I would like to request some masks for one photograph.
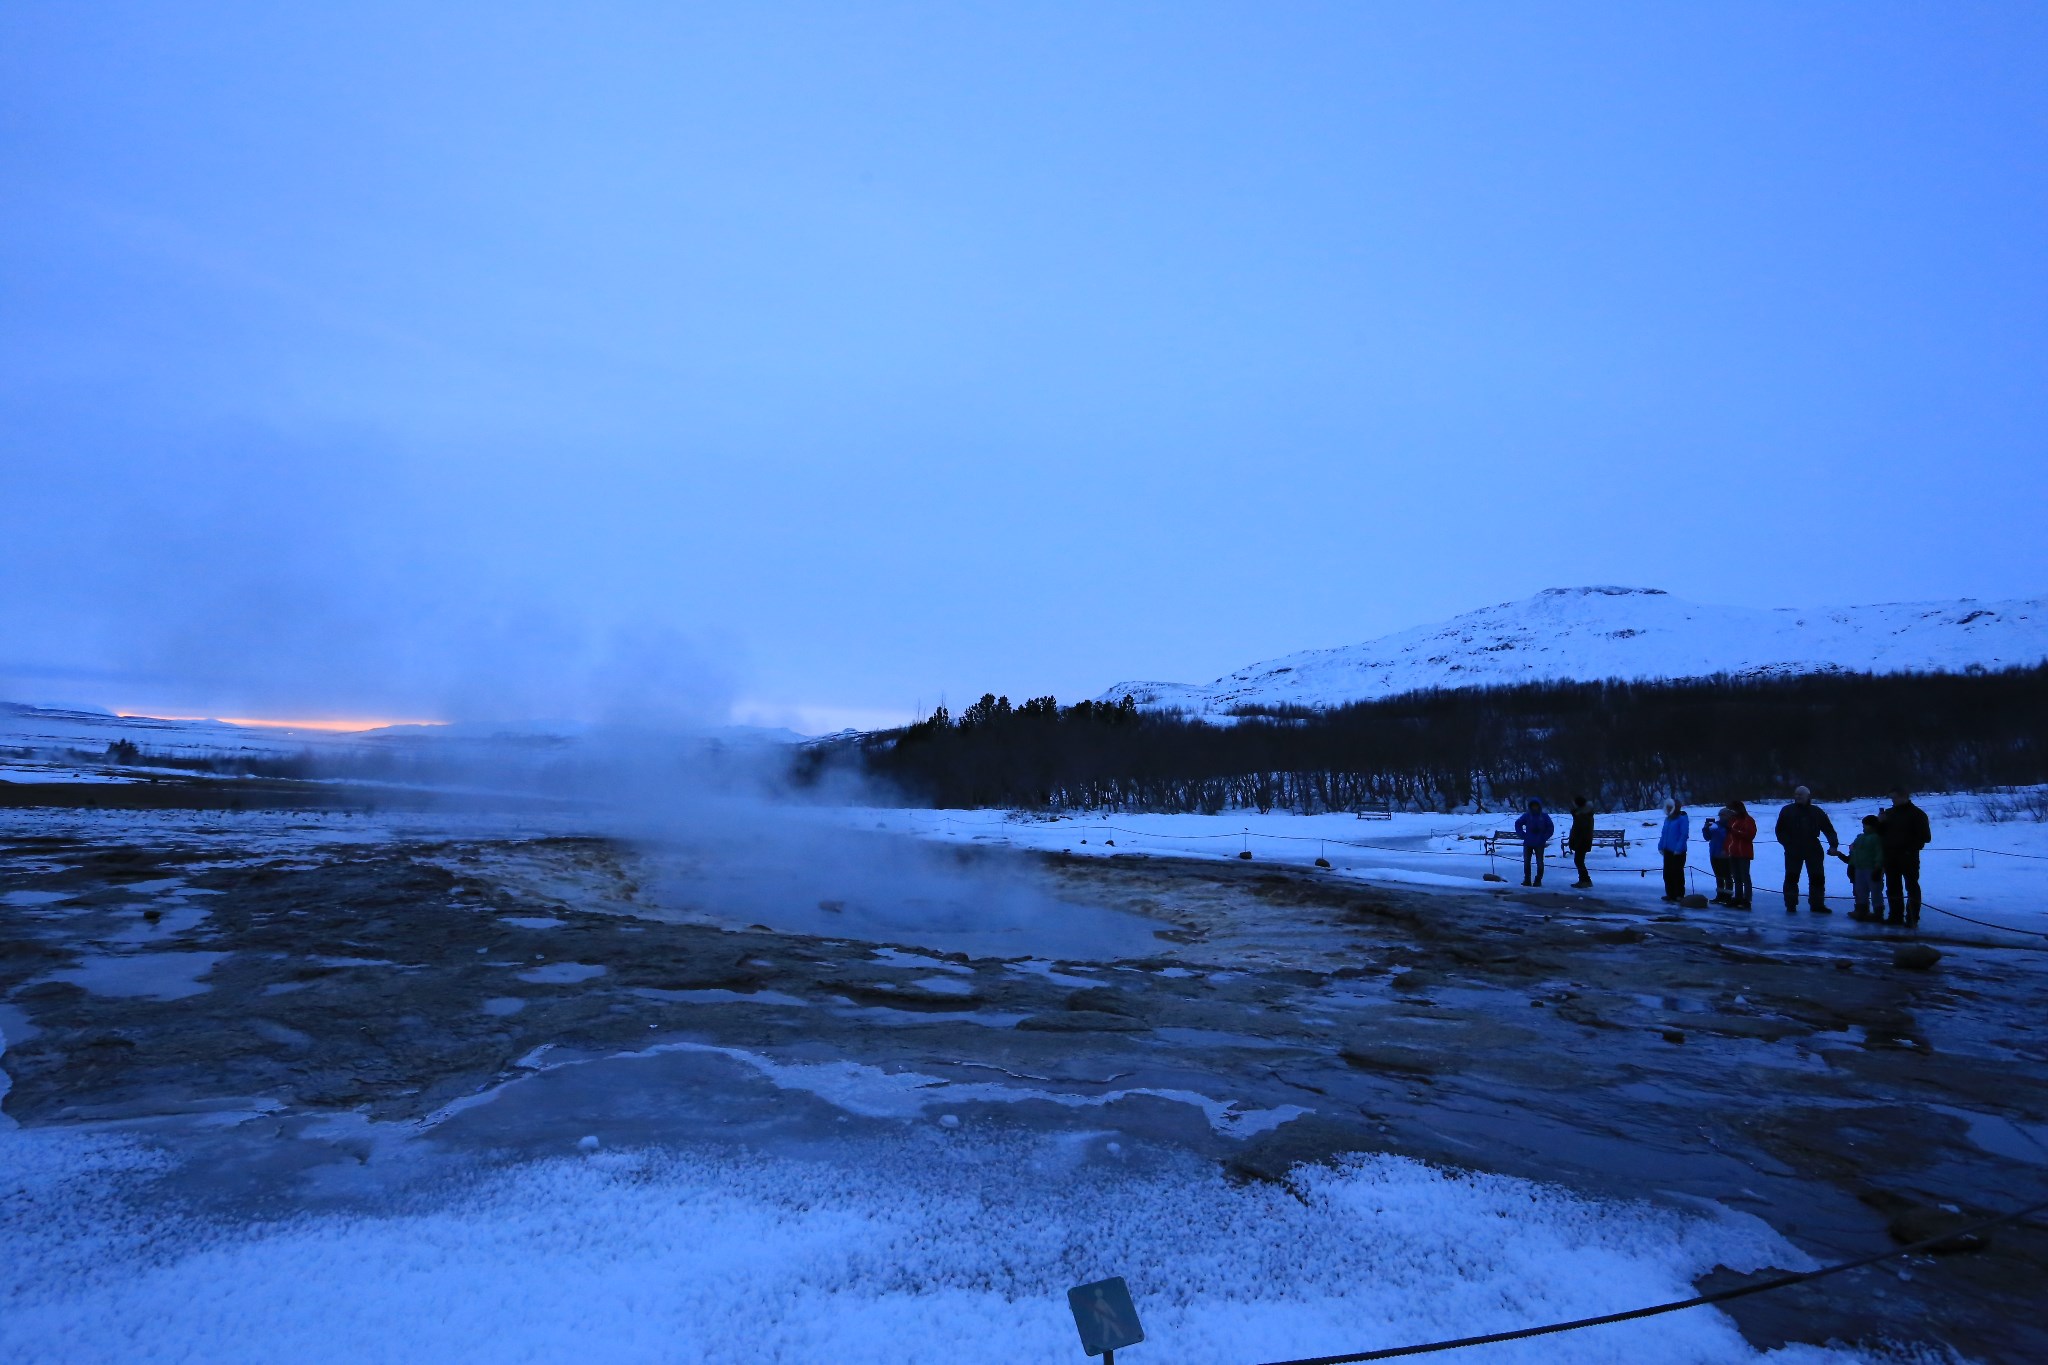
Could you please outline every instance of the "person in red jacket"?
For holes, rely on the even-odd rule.
[[[1732,908],[1751,910],[1751,863],[1755,855],[1754,842],[1759,827],[1742,801],[1730,802],[1728,818],[1723,822],[1726,834],[1724,851],[1731,877],[1730,904]]]

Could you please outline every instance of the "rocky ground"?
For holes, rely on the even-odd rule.
[[[1195,1150],[1246,1179],[1285,1181],[1296,1163],[1377,1150],[1634,1198],[1710,1201],[1759,1216],[1822,1262],[1858,1254],[2048,1195],[2048,1041],[2041,1033],[2048,954],[1938,939],[1931,969],[1895,966],[1895,941],[1856,924],[1717,910],[1651,918],[1570,893],[1367,888],[1327,873],[1160,859],[963,854],[978,875],[1036,879],[1064,904],[1144,917],[1152,950],[1004,957],[727,921],[680,885],[663,853],[594,837],[434,836],[340,839],[316,820],[281,816],[254,839],[232,820],[158,815],[90,832],[16,821],[0,841],[0,1008],[7,1115],[24,1126],[156,1120],[218,1172],[211,1199],[341,1198],[392,1133],[424,1133],[471,1151],[559,1151],[598,1131],[611,1143],[812,1144],[905,1122],[1035,1126],[1122,1151]],[[1890,1339],[1948,1344],[1986,1361],[2048,1359],[2038,1300],[2048,1272],[2048,1231],[2006,1226],[1970,1248],[1893,1263],[1729,1305],[1752,1342]]]

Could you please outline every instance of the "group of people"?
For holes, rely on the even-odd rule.
[[[1795,788],[1793,801],[1780,809],[1773,831],[1785,854],[1784,896],[1788,913],[1797,913],[1799,884],[1804,872],[1811,913],[1832,913],[1825,902],[1825,859],[1830,854],[1846,863],[1854,893],[1853,919],[1917,926],[1921,909],[1920,854],[1932,838],[1928,818],[1903,789],[1894,789],[1888,809],[1863,818],[1861,831],[1844,852],[1831,819],[1803,785]],[[1751,865],[1759,828],[1743,802],[1733,801],[1703,822],[1702,831],[1717,887],[1713,903],[1744,910],[1752,909]],[[1676,799],[1666,801],[1658,848],[1663,860],[1664,902],[1682,900],[1691,819]],[[1513,827],[1524,848],[1523,885],[1541,887],[1548,843],[1556,827],[1540,801],[1531,801]],[[1586,860],[1594,841],[1594,807],[1584,795],[1574,795],[1565,846],[1574,856],[1577,890],[1592,886]]]

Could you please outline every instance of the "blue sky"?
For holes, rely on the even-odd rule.
[[[0,21],[0,696],[221,714],[495,717],[661,704],[823,725],[996,690],[1080,697],[1122,677],[1206,679],[1263,656],[1360,639],[1556,585],[1616,581],[1722,603],[1788,605],[2041,593],[2048,465],[2048,10],[2026,4],[281,6],[14,3]]]

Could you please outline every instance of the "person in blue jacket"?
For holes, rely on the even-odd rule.
[[[1689,837],[1689,817],[1683,808],[1674,798],[1664,804],[1665,821],[1658,842],[1658,849],[1662,855],[1664,880],[1663,902],[1679,902],[1683,897],[1686,853]]]
[[[1554,831],[1554,822],[1545,812],[1540,801],[1530,800],[1526,813],[1516,819],[1514,830],[1522,841],[1524,860],[1523,886],[1541,886],[1548,841]],[[1531,879],[1532,866],[1534,875],[1533,883]]]

